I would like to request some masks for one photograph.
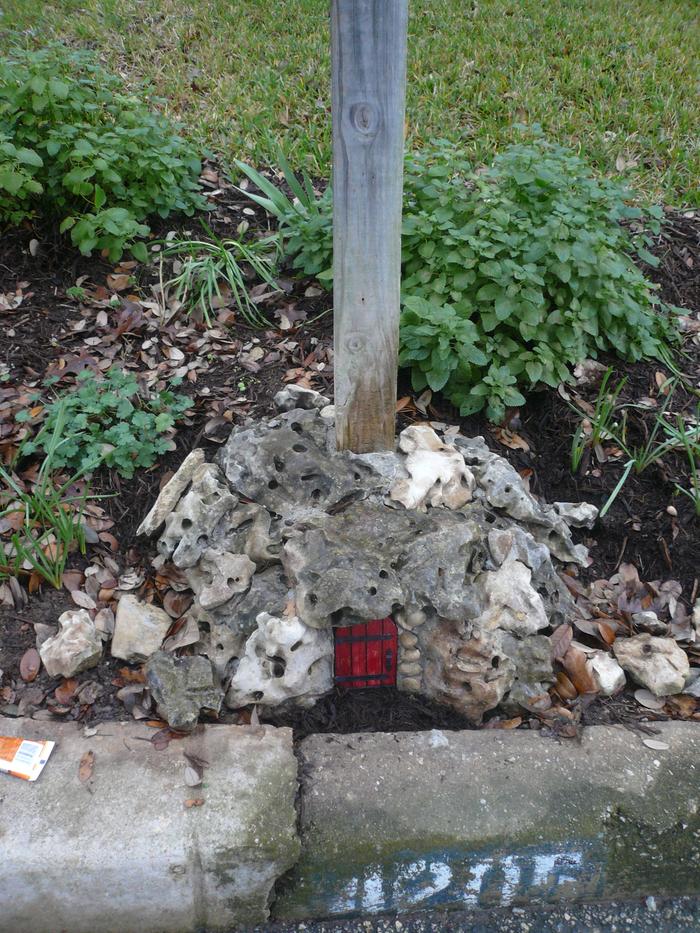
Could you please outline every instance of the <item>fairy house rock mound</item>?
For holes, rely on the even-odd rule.
[[[400,434],[397,452],[362,455],[334,451],[333,409],[322,396],[293,388],[278,394],[279,415],[235,429],[214,463],[205,462],[202,450],[193,451],[163,490],[139,531],[159,535],[156,566],[170,560],[183,571],[196,597],[191,612],[200,630],[197,665],[207,664],[206,687],[219,689],[229,707],[293,703],[309,706],[334,687],[336,632],[360,631],[371,620],[389,620],[396,628],[396,687],[446,703],[476,723],[497,705],[541,693],[553,680],[549,634],[573,610],[553,562],[586,564],[587,549],[572,542],[570,524],[590,525],[598,514],[593,506],[559,503],[543,506],[527,491],[519,474],[479,438],[451,437],[445,442],[427,425],[409,427]],[[149,663],[149,677],[157,703],[164,658],[157,654]]]

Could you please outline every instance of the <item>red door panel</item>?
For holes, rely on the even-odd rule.
[[[382,620],[374,620],[367,623],[335,629],[335,680],[338,685],[351,688],[390,686],[396,685],[398,636],[396,624],[389,617]]]

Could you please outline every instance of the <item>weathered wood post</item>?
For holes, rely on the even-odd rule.
[[[338,449],[349,449],[359,453],[394,448],[400,290],[400,239],[402,203],[408,0],[332,0],[334,262],[334,328],[336,429]]]

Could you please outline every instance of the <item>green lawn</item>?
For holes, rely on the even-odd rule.
[[[465,138],[475,158],[481,160],[516,138],[513,123],[539,122],[551,139],[571,145],[609,175],[621,169],[638,189],[674,204],[699,205],[700,154],[698,144],[700,121],[700,6],[690,0],[412,0],[407,128],[412,142],[436,135]],[[0,9],[0,43],[40,43],[52,36],[95,47],[126,75],[148,78],[194,137],[228,158],[234,155],[259,164],[272,160],[279,140],[293,161],[323,175],[328,175],[330,140],[328,0],[62,0],[4,0]]]

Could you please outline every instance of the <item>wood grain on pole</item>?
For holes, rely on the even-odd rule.
[[[337,448],[363,452],[390,449],[394,446],[400,288],[400,239],[402,204],[408,0],[332,0],[334,258],[334,355]]]

